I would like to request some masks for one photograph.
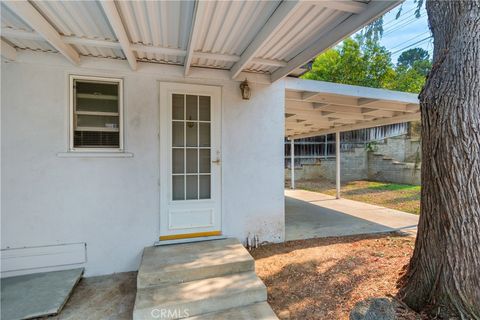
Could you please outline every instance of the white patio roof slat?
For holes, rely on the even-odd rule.
[[[119,42],[112,40],[92,39],[75,36],[61,36],[63,41],[68,44],[90,47],[117,49],[121,49],[121,46]],[[175,48],[162,47],[153,45],[135,44],[131,44],[131,49],[136,52],[149,53],[182,57],[186,57],[186,50]],[[1,31],[2,36],[6,38],[39,41],[44,41],[41,35],[35,32],[9,28],[2,28]],[[192,57],[197,58],[223,61],[230,62],[236,62],[240,60],[240,56],[236,55],[221,54],[200,52],[193,52]],[[286,61],[282,61],[266,59],[254,58],[251,62],[266,66],[281,67],[286,65]]]
[[[231,68],[231,77],[232,79],[236,78],[239,74],[249,63],[253,59],[264,44],[270,40],[272,36],[276,33],[291,16],[300,5],[300,1],[296,0],[282,2],[277,8],[272,16],[268,20],[257,35],[245,50],[241,56],[240,60]]]
[[[326,7],[335,9],[341,11],[353,13],[360,13],[366,9],[367,8],[367,4],[362,2],[352,1],[317,1],[315,2],[319,4],[318,5]]]
[[[340,84],[330,82],[298,79],[289,78],[286,82],[286,86],[289,91],[311,92],[315,92],[318,94],[334,94],[353,97],[366,98],[382,100],[388,100],[406,103],[418,104],[418,100],[417,95],[409,93],[383,89],[372,88],[352,85]]]
[[[16,53],[17,55],[16,49],[2,39],[1,42],[1,56],[8,60],[15,60],[16,58]]]
[[[4,3],[13,11],[33,29],[34,29],[57,50],[61,53],[70,61],[75,64],[79,64],[80,60],[79,55],[74,48],[64,42],[63,41],[60,35],[44,17],[27,1],[9,1]]]
[[[184,64],[184,75],[186,76],[188,75],[193,56],[194,52],[194,47],[197,40],[199,34],[200,24],[199,20],[201,16],[203,16],[205,9],[205,1],[198,1],[195,3],[195,7],[193,16],[193,20],[190,33],[186,52],[186,56]]]
[[[316,131],[311,131],[301,134],[297,134],[288,138],[293,139],[297,139],[310,137],[329,134],[337,132],[342,132],[355,130],[393,124],[406,122],[415,121],[420,119],[420,113],[411,114],[398,116],[394,117],[363,122],[355,124],[347,125],[342,125],[335,128],[324,129]]]
[[[102,7],[113,30],[120,43],[122,50],[128,61],[132,70],[137,70],[137,63],[135,55],[132,50],[130,40],[129,40],[121,19],[114,2],[112,1],[101,1]]]
[[[63,39],[67,43],[73,45],[77,52],[82,55],[110,58],[125,58],[119,47],[113,48],[108,46],[98,45],[94,40],[103,41],[117,42],[117,40],[102,10],[99,2],[91,1],[38,1],[30,3],[34,6],[62,36],[71,36],[72,43],[67,42]],[[75,43],[75,39],[92,40],[86,47],[81,41]],[[74,18],[78,16],[85,17],[85,21]]]
[[[386,90],[318,81],[288,78],[284,81],[286,86],[285,103],[285,135],[291,139],[295,139],[322,135],[336,132],[353,130],[390,124],[412,121],[420,119],[418,97],[414,94]]]
[[[0,3],[0,8],[1,24],[2,28],[8,28],[24,30],[29,31],[33,31],[33,29],[19,17],[6,5],[7,1],[3,1],[1,2]]]
[[[259,51],[257,57],[264,58],[279,59],[289,61],[302,52],[303,49],[308,46],[324,33],[328,32],[335,27],[351,14],[326,8],[322,6],[315,5],[315,2],[305,1],[298,8],[292,16]]]
[[[367,111],[365,111],[365,114],[370,115],[372,115],[378,117],[392,117],[396,115],[395,112],[386,110],[371,109]]]
[[[357,114],[359,115],[366,114],[366,108],[361,108],[342,105],[328,104],[324,104],[312,103],[313,106],[315,110],[323,111],[328,112],[333,112],[339,114]]]
[[[97,47],[103,48],[120,49],[121,47],[117,41],[113,40],[92,39],[79,37],[80,36],[61,36],[62,40],[66,43],[70,44]],[[43,41],[43,37],[39,34],[35,32],[9,28],[2,28],[1,31],[2,36],[6,38],[19,39],[39,41]]]
[[[285,0],[232,2],[198,0],[194,1],[106,1],[100,0],[88,1],[48,2],[34,1],[8,1],[2,1],[2,37],[16,49],[24,50],[59,51],[74,63],[79,62],[79,56],[93,56],[128,60],[130,65],[135,69],[137,61],[183,65],[187,73],[191,66],[229,70],[232,77],[237,78],[241,71],[270,75],[272,82],[291,73],[297,75],[302,72],[300,68],[306,61],[358,29],[387,10],[399,4],[402,0],[386,1],[359,1],[355,0],[331,1],[289,1]],[[32,12],[14,12],[8,8],[22,6],[35,11],[38,22],[25,21],[32,18]],[[195,6],[204,6],[206,10],[200,10],[194,15]]]

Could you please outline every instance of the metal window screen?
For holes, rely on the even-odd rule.
[[[74,99],[73,122],[74,131],[73,138],[73,144],[74,148],[120,148],[120,132],[121,128],[120,117],[119,97],[120,95],[118,82],[111,82],[88,80],[83,80],[76,79],[74,82]]]

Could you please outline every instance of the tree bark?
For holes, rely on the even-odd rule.
[[[399,297],[413,309],[443,314],[452,313],[462,319],[480,319],[480,0],[435,1],[427,0],[426,7],[434,40],[433,68],[420,95],[420,104],[422,116],[422,180],[421,211],[415,248],[412,258],[400,283]]]

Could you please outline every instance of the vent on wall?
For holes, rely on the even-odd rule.
[[[16,248],[1,249],[1,277],[7,277],[40,272],[44,272],[83,267],[86,262],[86,243],[75,243],[71,244],[67,244],[44,246]]]

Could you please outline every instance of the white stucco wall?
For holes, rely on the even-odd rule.
[[[1,113],[1,249],[82,242],[87,244],[86,276],[134,270],[138,268],[143,247],[152,245],[158,238],[159,224],[159,128],[158,81],[187,82],[222,86],[222,161],[223,231],[225,235],[237,237],[242,240],[249,232],[259,234],[261,241],[283,241],[284,231],[283,162],[284,98],[284,82],[279,81],[272,85],[252,83],[252,97],[249,101],[241,100],[237,82],[229,81],[229,72],[195,69],[187,80],[183,76],[183,67],[140,64],[139,71],[131,72],[126,61],[84,58],[80,67],[73,66],[55,54],[21,53],[17,61],[10,63],[2,62]],[[130,158],[78,158],[58,157],[58,153],[68,151],[68,74],[120,77],[124,78],[125,116],[125,149],[134,155]]]

